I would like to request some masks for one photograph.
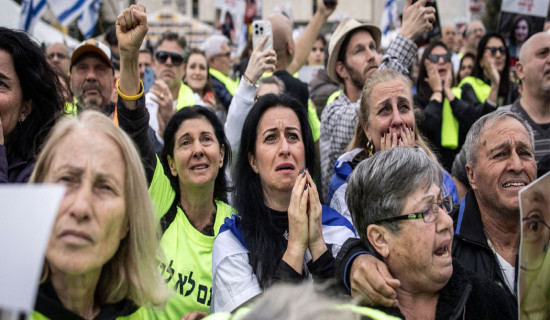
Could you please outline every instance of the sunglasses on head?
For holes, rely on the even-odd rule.
[[[156,60],[162,64],[166,63],[169,56],[174,66],[180,66],[183,62],[183,58],[180,54],[164,51],[160,51],[155,54],[155,56]]]
[[[494,56],[495,56],[497,51],[499,51],[501,55],[505,55],[506,53],[506,47],[502,46],[500,47],[486,47],[486,50],[489,50],[491,55]]]
[[[442,58],[443,58],[444,63],[447,63],[451,61],[452,54],[451,53],[447,53],[445,54],[430,54],[426,57],[433,63],[438,63],[441,57]]]

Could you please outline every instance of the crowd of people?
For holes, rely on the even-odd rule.
[[[71,52],[63,43],[50,44],[44,52],[26,33],[0,26],[0,183],[60,183],[66,187],[49,241],[32,319],[226,319],[239,315],[241,319],[257,319],[261,314],[288,319],[354,318],[391,319],[517,319],[520,228],[519,191],[550,170],[550,32],[532,33],[529,19],[516,19],[513,43],[474,20],[466,26],[460,46],[453,26],[443,26],[441,36],[419,50],[414,40],[432,29],[436,11],[423,0],[406,2],[399,34],[384,53],[379,27],[347,18],[339,23],[328,41],[320,32],[335,8],[319,0],[313,18],[295,41],[291,22],[284,14],[270,14],[274,48],[264,49],[267,37],[250,49],[245,64],[233,64],[230,39],[214,34],[198,48],[190,48],[184,36],[166,31],[151,48],[144,43],[149,28],[144,5],[132,5],[120,14],[106,44],[96,39],[86,39]],[[304,66],[324,65],[308,85],[294,76]],[[313,282],[321,285],[322,298],[306,285],[297,291],[284,285]],[[548,319],[549,307],[535,312]],[[238,78],[231,77],[237,67],[243,67]],[[522,308],[522,318],[535,315]]]

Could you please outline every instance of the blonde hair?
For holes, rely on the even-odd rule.
[[[369,98],[374,88],[380,83],[392,81],[396,79],[400,80],[408,86],[408,88],[412,88],[412,81],[405,75],[392,69],[382,69],[374,72],[367,79],[362,90],[360,106],[358,117],[358,121],[355,128],[355,133],[353,138],[348,147],[348,151],[358,148],[365,148],[369,142],[364,130],[369,126],[369,120],[370,111]],[[417,146],[421,147],[432,160],[439,164],[437,157],[435,156],[419,131],[416,122],[417,113],[419,109],[414,108],[415,118],[415,141]],[[411,102],[413,102],[413,98],[411,94]]]
[[[121,152],[126,170],[125,187],[126,216],[128,223],[128,235],[121,241],[118,249],[113,258],[104,265],[96,289],[95,298],[98,305],[115,303],[124,299],[129,299],[139,306],[162,306],[170,296],[170,292],[166,287],[157,268],[156,256],[159,249],[159,236],[155,221],[152,203],[149,195],[144,171],[139,154],[129,137],[108,118],[99,112],[90,110],[82,112],[78,118],[66,117],[60,120],[54,127],[38,158],[29,183],[39,183],[44,182],[59,144],[64,138],[73,132],[85,128],[89,128],[106,135],[115,143]],[[49,267],[46,261],[42,279],[42,283],[49,278]]]

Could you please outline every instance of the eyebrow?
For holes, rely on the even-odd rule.
[[[528,197],[530,201],[535,202],[546,202],[546,198],[545,198],[544,194],[537,190],[538,191],[533,191],[533,193]]]
[[[409,103],[410,105],[410,99],[407,98],[403,96],[398,96],[398,103],[405,102]],[[380,107],[385,105],[388,101],[391,101],[391,97],[390,97],[386,99],[377,104],[376,107]]]
[[[491,154],[496,151],[502,149],[506,148],[510,146],[510,142],[506,141],[502,143],[489,150],[488,154]],[[518,141],[517,144],[519,147],[524,148],[530,150],[532,150],[529,145],[521,141]]]
[[[11,80],[11,78],[5,74],[1,72],[0,73],[0,78],[2,79]]]
[[[262,134],[262,136],[268,133],[275,131],[279,130],[278,129],[277,127],[272,127],[274,128],[269,128],[265,130]],[[285,131],[288,130],[293,130],[298,131],[300,130],[296,127],[288,126],[289,127],[285,127]]]

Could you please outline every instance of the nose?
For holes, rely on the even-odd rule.
[[[524,170],[523,164],[520,158],[520,157],[515,150],[513,151],[512,151],[508,160],[508,169],[511,171],[516,172],[520,172]]]
[[[193,151],[193,157],[196,158],[200,158],[204,156],[204,152],[203,147],[201,143],[195,143]]]
[[[438,209],[438,213],[436,231],[439,233],[449,230],[452,235],[454,231],[453,228],[453,221],[450,215],[443,209],[439,207]]]
[[[290,150],[288,142],[285,138],[284,136],[279,140],[281,141],[279,147],[280,147],[279,151],[279,155],[282,156],[289,156],[290,154]]]
[[[403,124],[403,120],[400,113],[397,106],[396,108],[395,106],[391,121],[391,127],[398,128],[402,126]]]
[[[92,205],[93,199],[92,195],[93,193],[92,188],[89,184],[81,183],[76,190],[73,191],[73,198],[72,202],[70,206],[70,215],[74,218],[79,222],[89,219],[92,211]]]

